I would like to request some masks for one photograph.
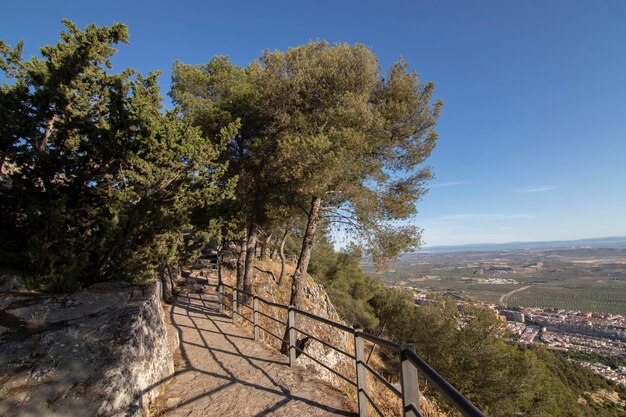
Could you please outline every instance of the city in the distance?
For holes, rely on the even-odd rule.
[[[466,300],[478,301],[493,308],[501,319],[506,321],[511,331],[511,337],[524,344],[540,344],[560,352],[581,364],[610,379],[626,384],[626,236],[568,241],[531,242],[426,247],[417,251],[403,254],[391,268],[383,272],[376,271],[370,263],[363,263],[365,271],[382,279],[387,285],[412,290],[419,305],[432,293],[442,293],[457,299],[460,308]]]

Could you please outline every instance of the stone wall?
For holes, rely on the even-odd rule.
[[[25,291],[0,291],[0,416],[147,416],[149,406],[173,373],[172,349],[168,339],[160,297],[161,289],[157,283],[131,292],[131,287],[120,283],[105,283],[94,285],[73,295],[55,296]]]

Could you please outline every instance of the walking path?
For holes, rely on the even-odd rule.
[[[291,417],[353,415],[345,411],[347,400],[345,396],[327,384],[312,377],[307,370],[299,367],[290,368],[285,357],[259,342],[255,342],[248,332],[232,323],[230,318],[218,312],[217,297],[212,293],[180,295],[169,311],[171,323],[178,331],[180,340],[180,355],[175,376],[171,382],[166,397],[164,416],[225,416],[234,417],[287,416]]]
[[[508,298],[514,294],[525,290],[531,287],[533,285],[528,285],[517,289],[515,289],[501,296],[499,300],[500,304],[505,305],[507,304],[508,300]]]

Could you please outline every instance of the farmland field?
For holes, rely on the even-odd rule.
[[[562,250],[509,250],[443,253],[417,253],[405,254],[395,263],[390,271],[377,272],[371,264],[363,262],[363,270],[387,284],[417,290],[444,292],[458,297],[496,304],[505,304],[510,306],[551,307],[573,310],[626,314],[626,249],[585,249]]]
[[[543,307],[552,307],[570,310],[589,311],[596,311],[626,315],[626,284],[623,282],[616,281],[609,284],[597,284],[586,286],[573,286],[557,287],[544,284],[536,285],[515,294],[508,298],[508,304],[514,306]]]

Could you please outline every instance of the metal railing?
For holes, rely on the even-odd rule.
[[[415,353],[414,345],[408,344],[400,344],[366,333],[362,331],[294,307],[272,302],[249,292],[224,284],[219,280],[217,286],[220,313],[227,307],[225,289],[229,289],[232,293],[230,308],[234,324],[237,316],[252,324],[254,331],[254,339],[259,341],[259,331],[262,330],[286,345],[290,366],[294,366],[299,352],[357,389],[359,417],[369,417],[369,405],[381,416],[385,415],[369,394],[366,381],[369,373],[402,401],[402,412],[405,417],[420,417],[418,371],[448,399],[465,417],[486,417],[483,413]],[[312,356],[296,345],[298,332],[340,353],[354,361],[355,367],[356,381],[332,368]],[[364,352],[364,340],[398,354],[401,388],[396,387],[366,362]],[[330,326],[353,335],[354,339],[354,354],[347,352],[316,336],[296,327],[296,314]],[[286,327],[286,339],[260,325],[258,316],[263,316]],[[259,303],[286,311],[287,315],[287,322],[260,311]],[[252,298],[252,308],[246,303],[240,303],[239,294]],[[251,310],[251,319],[242,314],[240,310],[243,306]]]

